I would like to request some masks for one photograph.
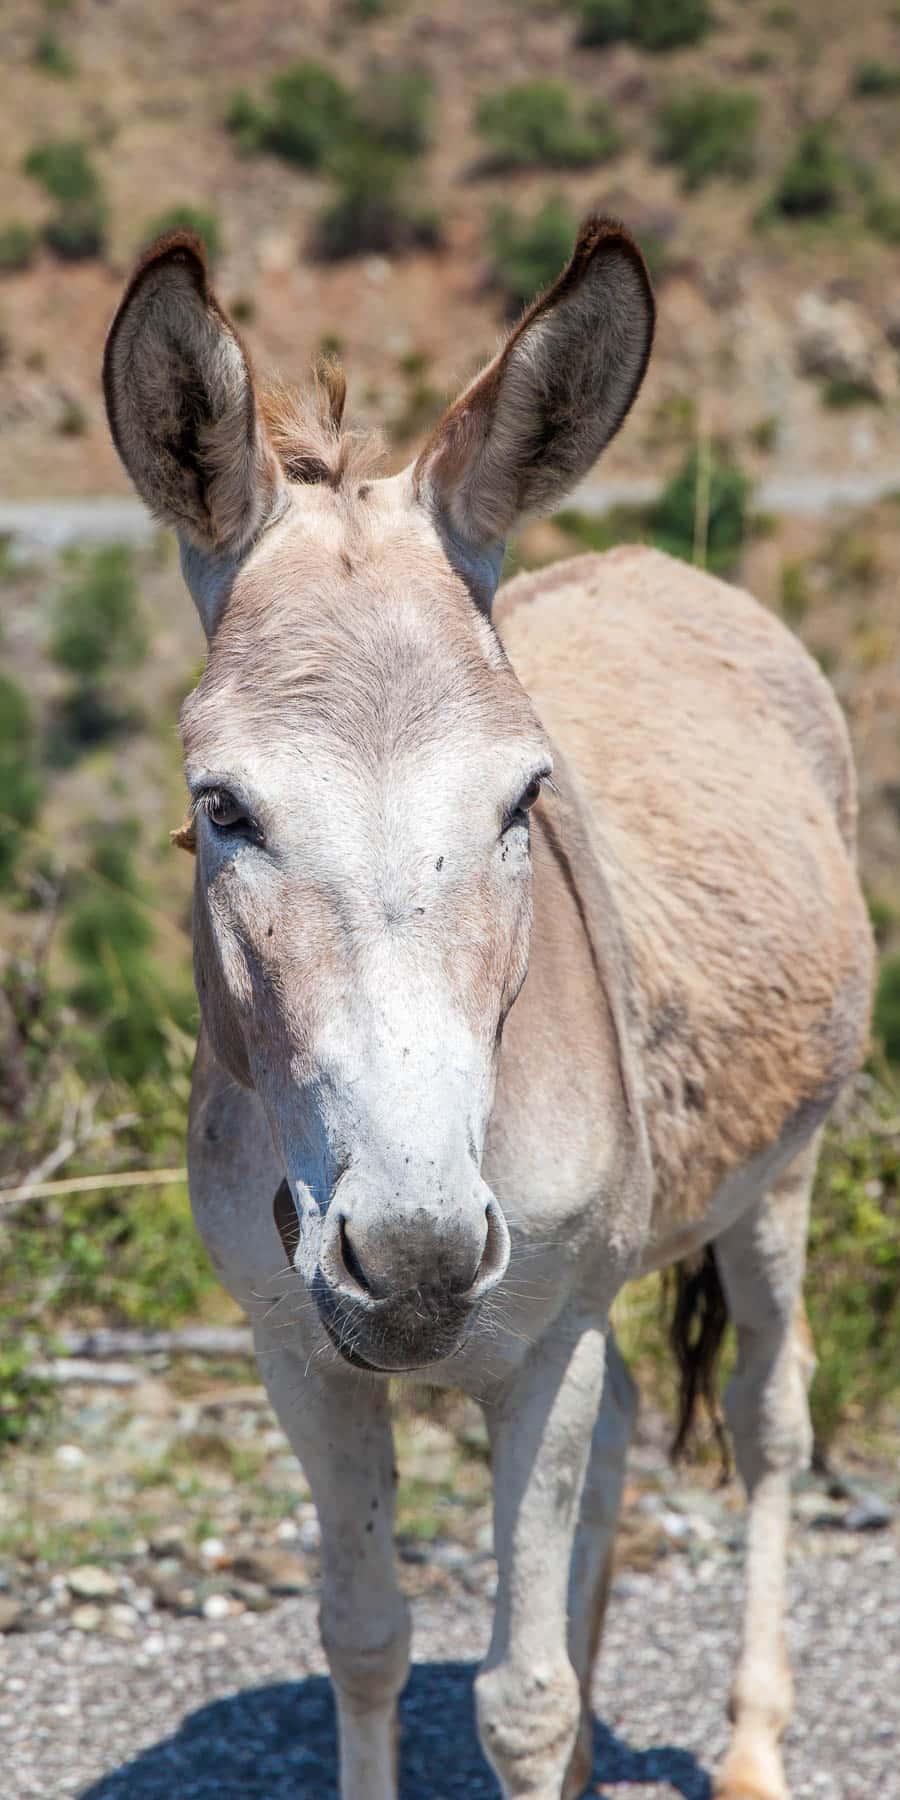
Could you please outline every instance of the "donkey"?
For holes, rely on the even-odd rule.
[[[140,261],[109,332],[103,377],[113,440],[141,496],[180,536],[183,572],[208,636],[208,664],[181,713],[191,814],[179,840],[196,851],[195,971],[202,1016],[189,1125],[190,1187],[196,1222],[224,1284],[253,1317],[262,1379],[311,1485],[323,1532],[322,1634],[336,1692],[342,1800],[396,1800],[395,1706],[409,1669],[409,1625],[394,1566],[390,1378],[458,1388],[483,1403],[491,1443],[498,1587],[491,1647],[475,1684],[479,1737],[507,1800],[573,1800],[591,1775],[591,1675],[600,1637],[635,1394],[609,1328],[610,1304],[629,1277],[692,1257],[722,1284],[739,1349],[726,1409],[749,1502],[745,1621],[719,1800],[786,1800],[779,1741],[792,1707],[782,1628],[790,1477],[810,1452],[806,1391],[813,1360],[801,1302],[808,1201],[821,1122],[866,1049],[873,948],[855,868],[855,784],[845,725],[825,679],[787,630],[742,592],[646,547],[582,556],[509,582],[490,616],[508,532],[524,513],[552,509],[589,469],[634,402],[650,353],[655,307],[641,252],[618,223],[589,217],[564,271],[442,419],[410,468],[374,479],[363,447],[341,431],[344,380],[332,372],[314,403],[257,391],[246,349],[210,289],[200,244],[186,233],[161,238]]]

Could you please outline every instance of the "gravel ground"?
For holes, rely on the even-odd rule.
[[[202,1618],[169,1619],[131,1644],[57,1628],[9,1636],[0,1643],[0,1725],[4,1746],[0,1790],[7,1800],[282,1800],[336,1800],[333,1714],[318,1643],[315,1598],[309,1593],[262,1614],[247,1613],[214,1626]],[[616,1583],[595,1699],[598,1716],[594,1775],[597,1791],[617,1800],[710,1800],[709,1774],[726,1741],[724,1710],[739,1613],[739,1574],[735,1563],[672,1559],[648,1575],[625,1571]],[[850,1540],[828,1531],[794,1555],[791,1633],[799,1703],[786,1750],[794,1800],[900,1800],[900,1561],[893,1532]],[[403,1703],[402,1800],[490,1800],[496,1789],[476,1748],[471,1680],[489,1630],[489,1603],[448,1578],[415,1602],[415,1668]]]

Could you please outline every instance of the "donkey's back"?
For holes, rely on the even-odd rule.
[[[872,967],[871,933],[855,870],[856,791],[847,728],[830,686],[798,640],[769,611],[730,585],[647,547],[624,547],[519,577],[502,591],[496,614],[502,638],[551,735],[565,752],[590,816],[595,847],[631,954],[630,1018],[654,1165],[654,1226],[644,1265],[664,1262],[708,1239],[740,1210],[747,1186],[737,1178],[764,1157],[784,1161],[793,1143],[805,1141],[865,1052]]]

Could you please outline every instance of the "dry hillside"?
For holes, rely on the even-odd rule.
[[[300,379],[322,345],[339,346],[350,370],[352,411],[385,425],[399,447],[494,343],[506,305],[491,213],[499,204],[529,216],[550,196],[576,214],[594,206],[620,213],[648,244],[659,286],[661,325],[657,356],[632,428],[609,458],[610,472],[656,472],[698,416],[731,438],[755,471],[900,469],[896,273],[900,259],[900,10],[885,0],[710,1],[711,26],[696,43],[655,53],[627,40],[588,46],[577,7],[522,0],[408,0],[221,1],[215,8],[91,0],[7,0],[0,18],[0,258],[27,264],[0,274],[0,495],[83,494],[121,490],[124,482],[106,439],[96,380],[103,334],[125,271],[153,221],[177,205],[211,212],[220,234],[219,286],[240,315],[258,362]],[[339,143],[328,141],[317,166],[304,166],[225,127],[236,89],[264,108],[272,80],[309,60],[326,67],[352,96],[364,144],[395,132],[403,77],[428,79],[417,143],[401,146],[401,167],[349,171]],[[317,248],[320,215],[343,183],[391,184],[397,177],[414,227],[396,249],[326,257]],[[524,118],[533,167],[518,167],[474,121],[478,104],[514,83],[561,82],[571,111],[565,149],[541,152]],[[62,256],[39,236],[57,213],[40,154],[56,144],[82,146],[103,216],[99,253]],[[763,216],[810,125],[827,133],[829,204]],[[678,163],[660,161],[661,112],[700,85],[719,94],[720,114],[688,126]],[[594,150],[572,151],[572,131],[600,110]],[[711,136],[701,173],[683,159]],[[428,243],[410,243],[426,209]],[[672,0],[675,14],[697,0]]]

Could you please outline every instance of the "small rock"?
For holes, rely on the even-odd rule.
[[[11,1594],[1,1594],[0,1599],[0,1633],[12,1632],[20,1628],[24,1620],[25,1614],[25,1609],[21,1601]]]
[[[61,1468],[72,1470],[82,1467],[86,1459],[84,1450],[79,1445],[66,1443],[58,1446],[54,1454],[54,1459]]]
[[[276,1529],[275,1535],[277,1540],[281,1542],[291,1542],[296,1540],[299,1535],[297,1524],[292,1519],[287,1519],[280,1522]]]
[[[172,1558],[177,1557],[183,1553],[186,1543],[186,1536],[184,1531],[176,1525],[169,1525],[154,1533],[149,1540],[150,1551],[157,1558]]]
[[[111,1598],[119,1592],[119,1581],[112,1573],[96,1565],[84,1564],[68,1572],[67,1580],[70,1591],[80,1599],[91,1600]]]
[[[230,1582],[230,1591],[234,1598],[242,1602],[245,1608],[252,1612],[265,1612],[271,1610],[276,1602],[275,1594],[259,1583],[243,1580]]]
[[[260,1585],[272,1594],[285,1595],[295,1594],[305,1591],[309,1584],[307,1575],[297,1556],[289,1552],[276,1549],[259,1549],[238,1555],[234,1561],[233,1572],[240,1579]]]
[[[104,1616],[102,1608],[94,1603],[83,1603],[73,1609],[69,1616],[69,1624],[74,1628],[82,1632],[88,1633],[98,1630]]]
[[[896,396],[898,385],[896,362],[880,328],[856,303],[843,299],[833,299],[812,290],[801,296],[796,307],[796,355],[802,373],[829,381],[848,382],[878,400],[889,400]]]
[[[135,1608],[125,1603],[114,1603],[106,1609],[104,1616],[105,1630],[113,1637],[126,1641],[134,1638],[139,1621],[139,1615]]]
[[[303,1520],[299,1528],[298,1535],[300,1546],[305,1552],[312,1553],[319,1551],[321,1541],[321,1533],[317,1516]]]
[[[222,1568],[229,1566],[231,1559],[227,1547],[221,1538],[209,1537],[201,1542],[199,1546],[199,1554],[204,1563],[208,1566]]]
[[[241,1603],[224,1594],[215,1593],[210,1595],[203,1601],[202,1608],[203,1617],[211,1622],[219,1622],[234,1615],[238,1611],[243,1611]]]
[[[435,1540],[431,1547],[431,1559],[436,1565],[445,1569],[459,1569],[465,1566],[470,1559],[469,1553],[463,1545],[456,1543],[451,1540]]]
[[[858,1495],[854,1505],[850,1507],[841,1520],[844,1530],[858,1532],[886,1529],[891,1524],[893,1515],[891,1507],[878,1495],[866,1492]]]

